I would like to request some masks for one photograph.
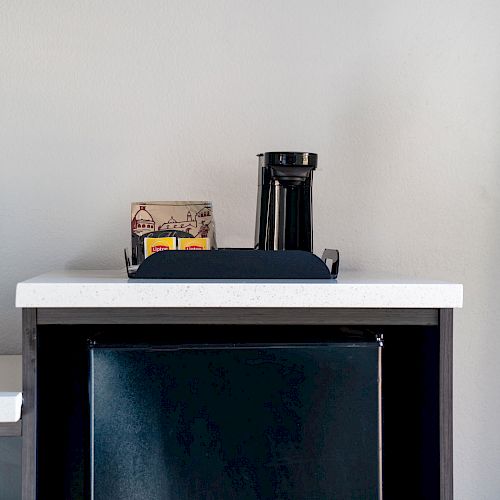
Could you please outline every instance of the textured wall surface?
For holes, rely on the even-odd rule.
[[[2,238],[0,249],[0,353],[20,353],[19,315],[13,308],[15,282],[54,268],[120,268],[121,250],[128,242],[130,201],[142,199],[211,199],[214,203],[219,245],[251,245],[253,238],[258,152],[284,148],[319,152],[320,164],[315,183],[315,247],[319,251],[327,245],[341,249],[343,267],[459,281],[465,284],[465,308],[456,314],[455,359],[455,462],[457,499],[495,499],[500,496],[499,370],[500,216],[500,4],[497,0],[387,1],[184,1],[1,1],[0,5],[0,227]]]
[[[17,392],[22,390],[22,357],[19,355],[0,355],[0,391],[9,392]]]

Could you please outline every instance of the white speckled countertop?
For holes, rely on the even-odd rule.
[[[16,307],[28,308],[103,307],[312,307],[355,308],[462,308],[463,296],[462,285],[429,280],[418,280],[377,276],[364,273],[342,271],[337,280],[286,281],[282,280],[214,280],[185,281],[169,280],[129,280],[123,271],[63,271],[44,274],[18,284],[16,292]]]

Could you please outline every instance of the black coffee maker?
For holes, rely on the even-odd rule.
[[[303,250],[312,252],[313,241],[312,220],[312,186],[313,172],[317,166],[317,154],[304,152],[270,152],[258,155],[259,161],[259,191],[257,205],[256,236],[255,248],[263,250]]]

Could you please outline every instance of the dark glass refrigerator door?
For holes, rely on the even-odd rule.
[[[211,345],[152,347],[95,347],[90,348],[91,364],[91,387],[92,495],[95,500],[117,498],[121,500],[274,499],[378,499],[380,484],[380,345],[374,342],[306,345]]]

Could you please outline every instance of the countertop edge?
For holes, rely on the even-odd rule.
[[[25,282],[17,283],[15,306],[19,308],[162,308],[176,307],[180,308],[227,307],[282,308],[280,307],[302,308],[463,308],[463,285],[452,283],[340,283],[336,284],[292,282],[288,283],[264,282],[217,282],[213,283],[193,282],[183,282],[167,283],[168,288],[158,286],[166,283],[148,282],[130,283],[126,281],[105,283],[47,283]],[[217,284],[217,293],[205,294],[205,292]],[[325,294],[325,289],[332,293]]]

